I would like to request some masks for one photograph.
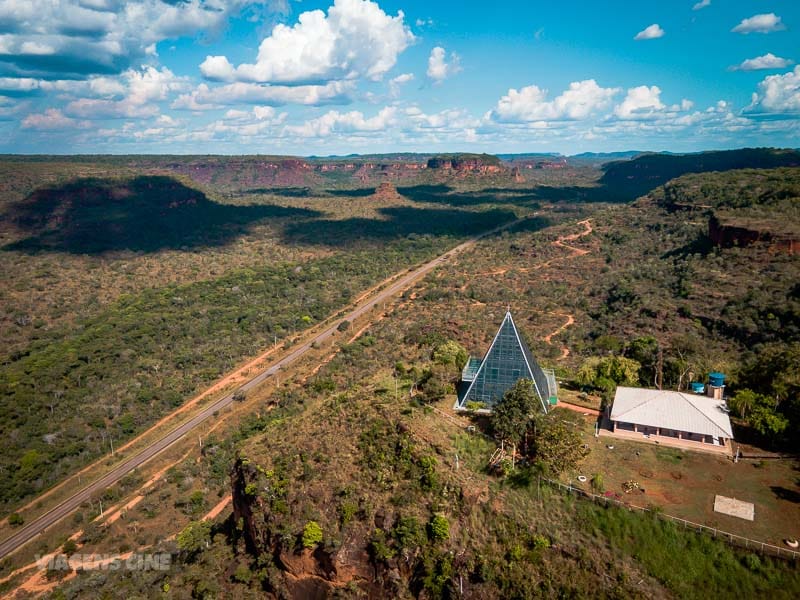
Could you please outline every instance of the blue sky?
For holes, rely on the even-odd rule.
[[[794,1],[676,0],[647,2],[589,1],[424,2],[408,0],[303,0],[0,0],[0,153],[242,153],[315,155],[401,151],[576,152],[635,149],[685,151],[752,146],[800,146],[800,3]]]

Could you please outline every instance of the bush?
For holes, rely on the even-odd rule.
[[[321,526],[315,521],[310,521],[304,526],[302,540],[303,547],[308,548],[312,548],[323,540],[323,532]]]
[[[17,527],[21,526],[24,522],[24,518],[16,512],[11,514],[10,514],[8,518],[8,522],[11,527]]]
[[[67,539],[62,548],[64,554],[71,555],[75,553],[77,549],[77,543],[72,539]]]
[[[249,567],[245,564],[240,564],[236,569],[233,575],[233,580],[239,583],[248,584],[251,582],[253,575]]]
[[[194,521],[189,523],[178,535],[176,540],[179,549],[190,554],[194,554],[207,547],[210,541],[211,527],[211,522],[205,521]]]
[[[429,524],[429,534],[432,541],[439,542],[449,539],[449,521],[442,515],[434,515]]]
[[[346,331],[350,328],[351,324],[352,323],[348,320],[342,320],[337,327],[337,331],[341,332],[345,332]]]
[[[396,554],[395,550],[388,543],[385,532],[380,529],[375,529],[372,535],[369,546],[370,552],[374,560],[381,561],[387,561],[394,557]]]
[[[593,490],[598,493],[602,493],[604,490],[604,481],[602,473],[595,473],[591,480],[591,485]]]

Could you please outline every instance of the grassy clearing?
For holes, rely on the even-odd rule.
[[[759,597],[794,598],[800,593],[800,571],[788,567],[785,563],[751,553],[737,551],[705,534],[684,531],[675,523],[614,507],[604,508],[588,502],[578,502],[574,505],[579,523],[616,552],[633,557],[654,577],[682,598],[734,597],[755,598]]]

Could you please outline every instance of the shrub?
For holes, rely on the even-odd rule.
[[[67,539],[62,548],[63,552],[68,555],[72,555],[77,549],[77,543],[72,539]]]
[[[446,541],[449,537],[449,521],[442,515],[434,515],[429,524],[429,534],[432,541],[437,542]]]
[[[371,537],[369,546],[370,552],[374,560],[381,561],[387,561],[394,557],[396,554],[395,550],[388,543],[385,532],[380,529],[375,529]]]
[[[304,527],[302,538],[302,543],[305,548],[312,548],[323,540],[323,532],[321,526],[315,521],[308,521]]]
[[[204,505],[205,501],[205,495],[201,490],[197,490],[191,494],[189,500],[191,506],[191,510],[193,513],[201,511]]]
[[[350,328],[351,324],[352,323],[348,320],[342,320],[337,327],[337,331],[341,332],[345,332],[346,331]]]
[[[345,500],[338,506],[337,510],[339,517],[341,526],[345,526],[352,521],[358,511],[358,504],[349,500]]]
[[[240,564],[236,569],[233,575],[233,580],[240,583],[247,584],[251,582],[253,575],[249,567],[245,564]]]
[[[531,542],[534,549],[538,550],[550,548],[551,544],[549,538],[540,534],[536,534],[538,535],[534,535]]]
[[[16,512],[11,514],[10,514],[8,518],[8,522],[11,527],[16,527],[21,526],[24,522],[24,518]]]
[[[424,529],[417,519],[412,516],[399,518],[393,529],[393,535],[399,547],[404,550],[411,549],[424,545],[426,541]]]
[[[598,493],[602,493],[604,490],[604,481],[602,473],[597,473],[593,475],[591,481],[591,485],[593,490]]]
[[[211,523],[208,521],[193,521],[188,524],[178,535],[176,539],[179,549],[190,554],[194,554],[208,546],[210,540],[211,528]]]

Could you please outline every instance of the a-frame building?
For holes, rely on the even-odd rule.
[[[471,357],[462,373],[462,392],[456,402],[455,409],[466,409],[468,402],[480,402],[489,411],[520,378],[533,380],[535,391],[546,414],[548,405],[557,403],[557,388],[554,373],[550,370],[543,370],[534,359],[529,349],[519,333],[509,310],[482,361]]]

